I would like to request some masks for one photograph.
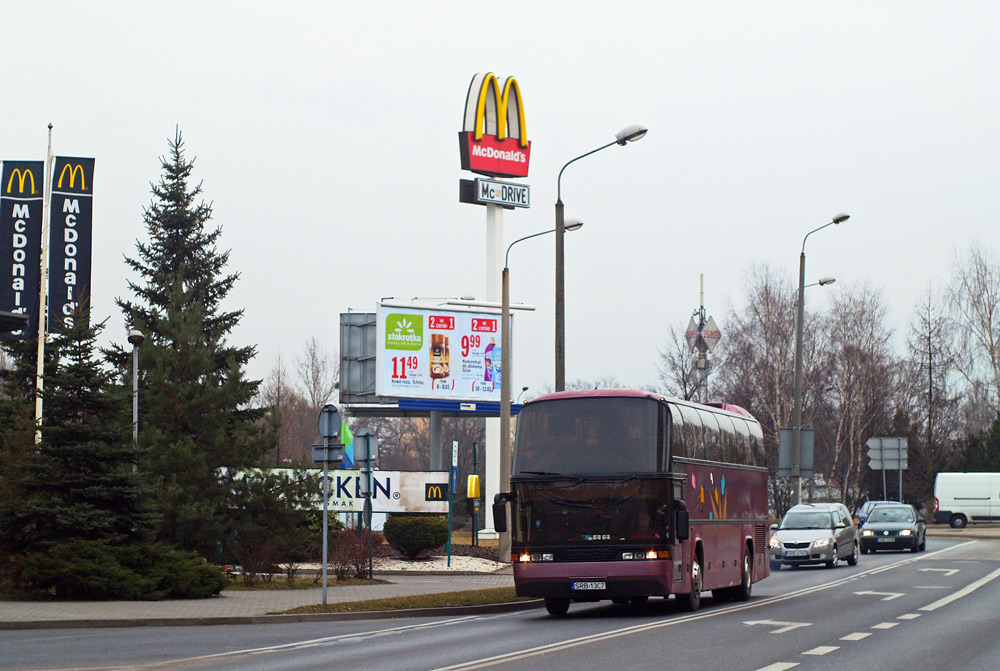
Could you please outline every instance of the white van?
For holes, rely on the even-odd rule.
[[[971,521],[992,521],[1000,520],[1000,473],[940,473],[936,476],[934,493],[935,500],[934,523],[948,522],[952,528],[963,528]]]

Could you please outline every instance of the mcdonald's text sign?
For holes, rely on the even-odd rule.
[[[479,73],[472,78],[467,95],[463,130],[459,134],[462,169],[489,176],[506,177],[526,177],[528,173],[531,143],[527,140],[523,103],[518,83],[514,77],[507,77],[501,81],[492,73]]]

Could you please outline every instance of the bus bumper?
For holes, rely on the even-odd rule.
[[[533,597],[567,597],[579,601],[592,601],[609,599],[648,596],[667,596],[672,593],[672,575],[674,568],[672,560],[641,560],[591,563],[551,562],[514,563],[513,570],[517,596]]]

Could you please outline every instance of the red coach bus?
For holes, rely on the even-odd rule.
[[[632,390],[593,390],[546,395],[525,404],[519,414],[514,448],[510,492],[498,494],[493,507],[496,529],[506,531],[506,502],[511,504],[512,561],[517,595],[543,597],[549,614],[564,615],[572,601],[645,602],[650,596],[674,596],[685,610],[697,610],[703,590],[711,590],[716,599],[749,600],[753,583],[769,575],[767,473],[764,464],[762,432],[759,423],[743,408],[722,404],[699,404]]]

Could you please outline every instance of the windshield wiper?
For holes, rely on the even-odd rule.
[[[558,476],[563,475],[560,473],[544,471],[519,471],[519,474],[539,475],[548,476]]]

